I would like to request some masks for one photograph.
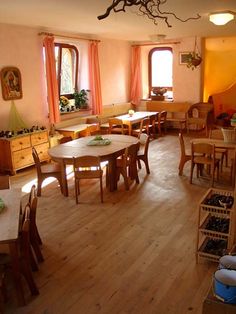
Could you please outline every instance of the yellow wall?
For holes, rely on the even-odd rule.
[[[209,38],[205,40],[205,53],[204,82],[204,101],[207,101],[209,96],[215,93],[222,92],[236,82],[236,37],[228,37],[224,38]]]

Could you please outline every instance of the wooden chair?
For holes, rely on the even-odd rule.
[[[125,149],[125,151],[121,158],[117,158],[116,163],[117,177],[117,181],[119,178],[121,173],[122,177],[123,175],[126,190],[129,190],[129,178],[133,180],[135,179],[137,184],[139,183],[139,180],[137,168],[137,155],[139,147],[139,144],[133,144]]]
[[[58,140],[60,145],[61,144],[71,141],[72,141],[72,137],[70,136],[65,136]]]
[[[19,261],[20,271],[21,273],[24,277],[27,283],[32,295],[38,295],[39,291],[34,280],[31,268],[31,260],[30,233],[30,208],[29,204],[27,204],[24,209],[24,218],[21,222],[20,224],[19,241],[18,240],[19,246]],[[11,259],[9,254],[5,253],[1,253],[0,256],[0,263],[6,270],[10,268],[11,268]]]
[[[129,133],[128,126],[124,125],[122,120],[117,118],[109,118],[108,122],[109,124],[109,134],[127,134]]]
[[[140,123],[139,128],[135,129],[132,130],[132,135],[134,136],[141,137],[139,136],[143,133],[147,133],[145,134],[149,135],[149,131],[150,119],[148,116],[147,118],[143,118]]]
[[[159,114],[159,112],[155,113],[155,114],[150,116],[149,119],[150,117],[149,131],[150,139],[153,138],[151,139],[155,139],[156,135],[156,122],[158,122]]]
[[[165,134],[166,132],[166,123],[167,115],[167,111],[161,111],[158,115],[158,119],[155,123],[155,130],[157,129],[160,136],[162,136],[162,129],[164,129]]]
[[[82,137],[94,135],[99,133],[100,131],[100,125],[98,124],[92,124],[88,126],[87,127],[84,131],[81,131],[79,135],[81,137]]]
[[[181,153],[179,165],[179,175],[181,176],[183,173],[183,169],[186,162],[191,160],[191,154],[186,154],[184,139],[181,131],[179,134],[180,150]]]
[[[63,174],[62,173],[62,169],[59,163],[50,163],[43,165],[41,163],[37,152],[35,148],[33,146],[32,148],[32,154],[35,164],[37,172],[37,178],[38,182],[37,189],[37,196],[41,196],[41,194],[42,184],[45,179],[49,177],[55,177],[58,181],[60,184],[61,191],[63,194],[62,182],[62,178]]]
[[[78,196],[80,193],[79,181],[83,179],[99,179],[100,183],[100,189],[101,201],[103,204],[103,186],[102,184],[103,170],[101,169],[100,158],[95,156],[81,156],[83,157],[73,158],[74,175],[75,183],[75,188],[76,204],[78,204]]]
[[[30,243],[33,249],[38,262],[43,262],[44,260],[44,258],[41,251],[40,245],[42,245],[42,241],[40,236],[38,230],[36,222],[37,204],[38,202],[36,190],[36,186],[34,185],[33,185],[30,192],[29,197],[28,203],[30,207]]]
[[[208,132],[209,128],[213,121],[213,104],[201,102],[194,104],[189,108],[189,109],[187,113],[187,119],[186,123],[187,127],[187,131],[188,133],[190,129],[190,125],[195,125],[196,129],[194,130],[203,130],[205,127],[206,132],[206,136],[208,136]]]
[[[191,148],[191,169],[190,180],[190,184],[192,184],[192,181],[194,166],[197,165],[197,177],[199,177],[199,174],[202,174],[202,170],[204,165],[208,166],[210,168],[211,174],[211,185],[213,188],[214,184],[215,170],[217,167],[217,178],[219,178],[219,170],[220,160],[215,158],[215,145],[207,143],[192,143]]]
[[[140,144],[139,149],[137,154],[137,158],[138,164],[139,169],[141,169],[141,162],[139,161],[143,161],[145,165],[146,169],[146,173],[149,174],[150,174],[150,171],[148,159],[148,153],[150,138],[150,136],[144,133],[143,132],[140,136],[139,141],[140,139]]]
[[[0,190],[5,189],[9,189],[10,187],[10,176],[8,175],[0,175]]]
[[[7,294],[6,281],[5,270],[0,271],[0,314],[4,314],[4,304],[7,300]]]
[[[215,148],[215,152],[220,155],[221,165],[221,172],[223,169],[223,165],[225,159],[225,164],[227,168],[228,164],[228,149],[224,148]],[[210,129],[209,134],[209,138],[214,139],[218,139],[222,140],[224,139],[223,134],[221,130],[222,129]]]

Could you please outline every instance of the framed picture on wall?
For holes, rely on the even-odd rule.
[[[21,74],[19,69],[15,67],[3,67],[0,74],[1,76],[2,95],[4,100],[10,100],[21,99],[22,97],[22,87]]]
[[[179,63],[180,65],[184,65],[188,64],[188,61],[190,52],[180,52],[179,55]]]

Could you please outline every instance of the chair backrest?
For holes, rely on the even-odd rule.
[[[160,122],[162,122],[162,123],[166,121],[167,117],[167,111],[161,111],[158,116]]]
[[[32,154],[35,164],[38,175],[38,176],[41,175],[41,163],[37,152],[34,146],[32,148]]]
[[[36,213],[38,200],[37,195],[36,187],[37,186],[33,185],[29,194],[28,205],[29,203],[30,209],[30,221],[32,228],[30,229],[33,229],[36,225]]]
[[[29,204],[26,204],[24,211],[24,218],[22,222],[22,225],[20,229],[20,250],[22,258],[26,259],[28,262],[30,259],[30,237],[29,233],[30,229],[30,211],[31,209]]]
[[[223,140],[224,138],[223,134],[221,129],[211,129],[209,133],[209,138],[215,139],[219,139]]]
[[[200,103],[196,103],[192,105],[191,105],[187,113],[187,117],[189,118],[196,117],[203,119],[207,119],[208,114],[212,111],[213,111],[213,104],[202,102],[198,102]]]
[[[142,133],[139,138],[140,145],[143,146],[144,146],[144,155],[147,155],[148,153],[149,144],[150,140],[150,136],[144,133]]]
[[[72,137],[70,136],[65,136],[60,139],[59,140],[59,144],[62,144],[67,142],[72,141]]]
[[[182,133],[183,132],[179,132],[179,139],[181,151],[181,155],[184,156],[186,155],[185,145],[184,140]]]
[[[8,175],[0,175],[0,190],[5,189],[9,189],[10,187],[10,176]]]
[[[120,133],[124,134],[124,125],[122,120],[118,118],[110,118],[108,119],[109,127],[109,133],[111,133],[113,128],[114,129],[117,131],[120,131]]]
[[[100,125],[100,119],[97,117],[89,117],[91,118],[87,118],[86,123],[89,124],[96,124]]]
[[[199,154],[208,156],[209,157],[213,157],[211,158],[215,159],[215,146],[214,144],[206,143],[192,143],[191,148],[192,153],[192,157],[194,157],[196,153],[198,156]]]
[[[102,174],[101,163],[100,158],[97,156],[91,156],[87,155],[89,156],[82,156],[77,158],[73,158],[73,161],[74,171],[78,177],[84,178],[89,177],[99,178]]]
[[[100,131],[100,125],[98,124],[91,124],[91,125],[87,127],[86,132],[87,130],[87,136],[89,136],[95,134]]]

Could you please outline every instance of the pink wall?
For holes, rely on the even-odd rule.
[[[44,125],[48,126],[48,114],[43,67],[41,38],[38,34],[39,30],[32,28],[2,24],[0,24],[0,39],[1,43],[0,56],[0,69],[6,66],[15,66],[19,68],[21,72],[22,78],[23,98],[19,100],[15,100],[15,104],[21,117],[28,126],[36,125]],[[130,72],[130,56],[131,46],[129,42],[125,41],[102,39],[99,45],[99,51],[102,95],[103,105],[104,106],[114,103],[120,103],[129,101]],[[174,100],[196,102],[200,100],[201,94],[201,69],[198,68],[193,71],[185,66],[179,64],[179,52],[189,51],[193,50],[194,42],[194,38],[181,39],[179,44],[173,46],[174,56]],[[4,101],[0,92],[0,130],[8,128],[9,121],[10,101]],[[153,47],[149,46],[144,48],[142,57],[143,71],[144,95],[147,82],[147,57],[148,51]],[[86,88],[87,82],[87,72],[83,70],[80,81],[81,88]],[[87,64],[86,57],[84,57],[83,64]],[[85,46],[82,51],[87,51]]]
[[[158,45],[158,47],[171,47],[173,51],[173,95],[174,101],[179,102],[185,101],[193,103],[199,102],[202,96],[201,87],[201,77],[202,65],[193,70],[184,65],[179,65],[179,52],[188,52],[193,51],[194,47],[195,38],[183,38],[181,39],[172,40],[169,42],[178,42],[175,44],[168,44]],[[151,46],[143,46],[141,50],[142,52],[142,68],[143,90],[143,97],[144,99],[148,97],[148,57],[149,51],[155,47],[155,45]],[[198,38],[198,47],[201,52],[200,41]]]
[[[101,79],[102,95],[103,105],[108,105],[114,103],[118,103],[125,102],[129,101],[129,93],[130,71],[130,55],[131,51],[130,44],[124,41],[111,40],[107,40],[103,39],[99,45],[99,51],[100,67]]]
[[[47,125],[48,117],[47,107],[43,77],[43,69],[41,49],[41,38],[36,34],[38,34],[37,30],[25,27],[18,27],[4,24],[0,24],[0,40],[1,44],[0,55],[0,69],[6,66],[14,66],[20,69],[22,80],[23,99],[15,100],[14,102],[21,117],[28,126],[37,125]],[[10,107],[12,102],[3,100],[1,90],[0,93],[0,130],[8,128]]]

